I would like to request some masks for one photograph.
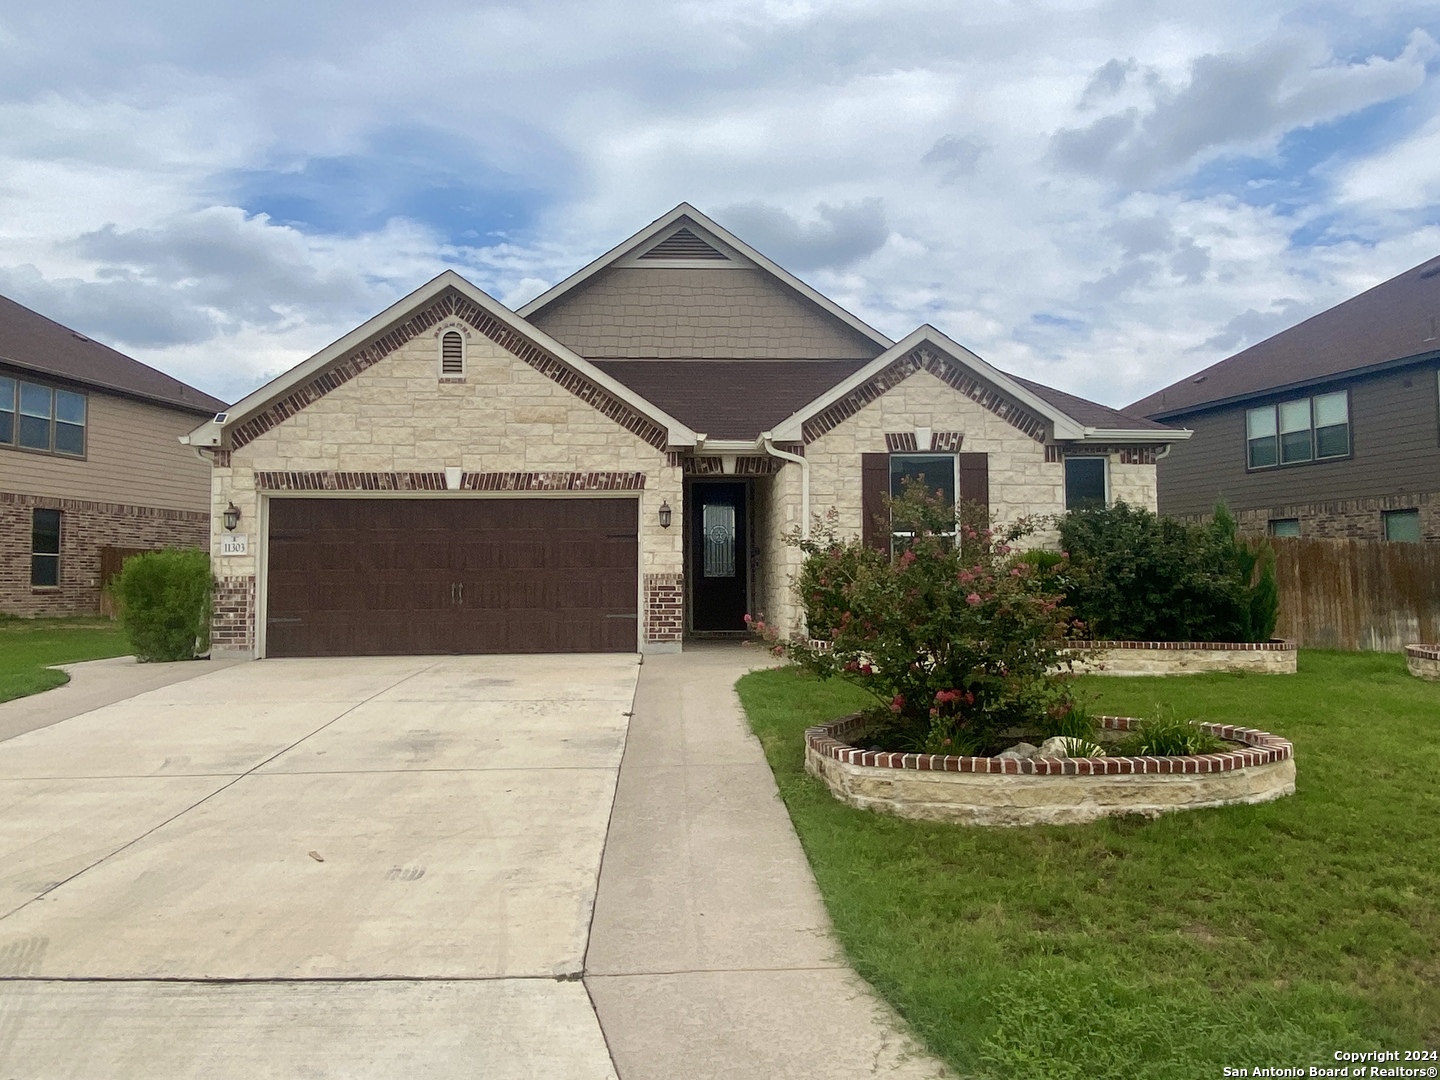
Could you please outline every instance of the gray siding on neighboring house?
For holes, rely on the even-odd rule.
[[[759,269],[639,268],[611,267],[529,316],[532,323],[586,358],[686,358],[873,359],[884,348]]]
[[[1435,365],[1427,365],[1326,384],[1304,393],[1311,394],[1347,387],[1350,391],[1352,458],[1246,472],[1245,411],[1258,405],[1302,396],[1295,392],[1265,396],[1227,407],[1168,418],[1169,423],[1194,430],[1192,439],[1175,444],[1170,454],[1158,464],[1158,503],[1161,513],[1176,515],[1206,514],[1222,498],[1232,510],[1250,510],[1440,491],[1440,406]]]

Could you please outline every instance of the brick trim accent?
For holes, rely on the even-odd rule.
[[[745,476],[768,475],[779,471],[786,462],[767,456],[736,456],[733,476]],[[725,475],[723,469],[723,459],[719,456],[692,456],[683,458],[683,473],[688,476],[711,476]]]
[[[1440,645],[1420,644],[1405,645],[1404,651],[1406,656],[1412,658],[1436,661],[1440,661]]]
[[[669,441],[667,431],[571,367],[567,363],[475,305],[455,289],[448,288],[424,308],[332,363],[326,370],[229,431],[229,450],[240,448],[339,387],[447,318],[458,318],[650,445],[663,450]]]
[[[1058,463],[1066,456],[1106,456],[1119,455],[1120,464],[1133,465],[1157,465],[1157,455],[1165,444],[1155,445],[1099,445],[1077,444],[1048,444],[1045,448],[1045,459],[1047,463]]]
[[[891,453],[918,452],[958,452],[961,448],[964,436],[963,432],[932,432],[929,445],[922,449],[918,445],[916,434],[912,432],[890,433],[885,434],[887,452]]]
[[[212,598],[211,648],[251,651],[255,648],[256,578],[252,575],[217,578]]]
[[[641,472],[602,472],[580,473],[548,472],[496,472],[492,473],[466,473],[462,475],[461,489],[473,491],[637,491],[645,488],[645,474]]]
[[[256,472],[255,477],[256,489],[264,491],[447,491],[445,474],[437,472],[288,472]],[[646,475],[642,472],[602,472],[580,473],[554,472],[510,472],[462,473],[460,491],[619,491],[644,490]]]
[[[28,507],[36,507],[81,513],[90,513],[146,519],[209,524],[210,513],[128,504],[120,504],[14,493],[0,492],[0,504]]]
[[[1242,768],[1271,764],[1293,758],[1293,746],[1289,741],[1264,731],[1230,725],[1203,723],[1198,726],[1218,738],[1243,744],[1245,749],[1205,755],[1157,757],[1117,757],[1015,760],[1009,759],[869,751],[861,750],[842,740],[865,725],[860,713],[805,730],[806,747],[819,754],[847,764],[868,767],[918,771],[1049,776],[1095,776],[1149,774],[1201,774],[1231,772]],[[1096,719],[1107,730],[1133,731],[1140,722],[1134,718],[1103,716]]]
[[[444,474],[439,472],[374,472],[290,471],[276,472],[266,471],[254,473],[255,489],[265,491],[289,491],[312,490],[338,491],[359,490],[394,491],[445,491],[446,487]]]
[[[643,580],[645,623],[645,639],[646,643],[677,642],[683,638],[683,573],[646,573]]]
[[[1296,642],[1284,640],[1246,643],[1218,642],[1186,642],[1079,640],[1070,643],[1071,647],[1079,649],[1114,650],[1187,650],[1210,651],[1264,651],[1295,652],[1298,648]]]
[[[1045,420],[975,377],[969,371],[922,344],[899,358],[868,380],[803,424],[804,442],[813,442],[918,371],[925,370],[1018,429],[1037,442],[1045,442],[1047,427]]]

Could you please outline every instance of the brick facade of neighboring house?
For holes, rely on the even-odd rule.
[[[862,483],[862,462],[922,453],[935,469],[988,485],[988,508],[1000,521],[1064,512],[1068,458],[1102,459],[1107,496],[1153,507],[1157,452],[1185,433],[1004,375],[928,326],[896,343],[863,324],[692,209],[683,205],[601,260],[514,313],[449,271],[188,437],[212,462],[213,553],[219,580],[213,638],[218,651],[250,655],[330,655],[354,651],[673,650],[694,633],[743,634],[742,614],[764,612],[787,633],[801,629],[789,588],[799,553],[783,541],[811,516],[834,511],[843,532],[863,531],[863,509],[878,497]],[[246,543],[226,538],[222,515],[233,506]]]
[[[122,553],[166,547],[207,547],[210,529],[208,465],[178,439],[224,403],[7,300],[0,297],[0,451],[0,613],[23,616],[67,616],[97,614],[101,609],[102,564],[112,569]],[[51,401],[49,429],[21,431],[13,421],[16,397]],[[58,561],[49,549],[51,529],[59,521]],[[61,420],[80,420],[61,438]]]

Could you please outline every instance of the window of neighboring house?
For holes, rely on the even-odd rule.
[[[1103,507],[1108,504],[1107,491],[1107,458],[1096,456],[1068,456],[1064,458],[1065,470],[1065,494],[1067,510],[1089,507]]]
[[[1419,543],[1422,539],[1420,516],[1418,509],[1382,511],[1383,538],[1388,541]]]
[[[1348,409],[1348,395],[1345,390],[1246,410],[1247,464],[1252,469],[1346,457],[1350,452]]]
[[[903,493],[906,481],[913,478],[920,480],[931,493],[938,493],[947,505],[954,506],[956,502],[957,477],[956,472],[956,456],[952,454],[892,454],[890,458],[890,496],[898,499]],[[895,541],[909,538],[910,532],[894,531],[892,535],[892,551],[896,546]]]
[[[57,587],[60,581],[61,512],[57,510],[36,508],[32,513],[31,587]]]
[[[1271,519],[1268,524],[1269,535],[1276,537],[1282,537],[1297,538],[1301,536],[1300,522],[1298,518],[1289,518],[1285,519]]]
[[[456,330],[448,330],[441,337],[441,360],[440,373],[442,378],[460,378],[464,376],[464,342],[461,333]]]
[[[85,456],[86,450],[87,400],[85,394],[0,376],[0,444],[77,457]]]
[[[12,444],[15,438],[16,418],[16,382],[11,378],[0,376],[0,444]]]

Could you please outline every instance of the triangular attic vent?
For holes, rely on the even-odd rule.
[[[638,258],[649,260],[713,260],[728,261],[728,257],[695,234],[690,229],[682,227],[643,254]]]

